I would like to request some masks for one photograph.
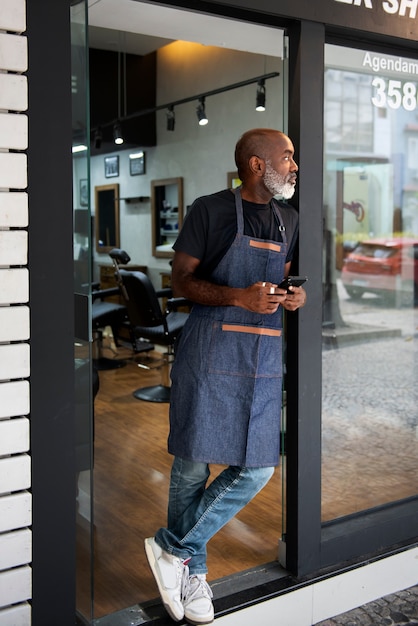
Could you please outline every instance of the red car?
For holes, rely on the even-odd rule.
[[[354,299],[358,299],[366,292],[373,293],[387,298],[396,303],[409,303],[416,302],[418,290],[418,239],[410,238],[378,238],[364,241],[358,244],[354,249],[344,260],[341,277],[344,286],[349,296]]]

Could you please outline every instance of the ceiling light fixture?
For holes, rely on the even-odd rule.
[[[260,111],[261,112],[265,111],[266,94],[265,91],[265,81],[261,79],[258,83],[256,97],[256,111]]]
[[[200,99],[199,97],[199,103],[196,110],[197,116],[199,121],[199,125],[203,126],[208,124],[208,119],[206,115],[205,108],[205,97],[201,97]]]
[[[113,124],[113,136],[115,145],[120,145],[124,143],[120,119],[121,119],[122,85],[122,69],[123,71],[123,85],[126,92],[126,55],[122,55],[121,51],[119,49],[117,58],[118,68],[118,117],[117,121]],[[126,118],[126,93],[124,93],[124,113]]]
[[[123,140],[121,125],[119,121],[118,121],[114,124],[113,129],[114,144],[120,145],[124,143],[124,138]]]
[[[221,87],[207,92],[186,97],[182,99],[128,113],[125,105],[125,113],[122,117],[119,113],[118,121],[123,122],[154,113],[157,111],[170,109],[180,105],[198,100],[200,104],[197,109],[197,113],[200,121],[199,112],[203,104],[203,114],[204,112],[204,104],[205,98],[211,96],[227,92],[233,90],[238,89],[251,84],[259,84],[260,91],[264,89],[264,101],[265,99],[265,92],[264,85],[265,81],[279,76],[280,72],[273,72]],[[115,124],[116,120],[110,120],[112,121],[102,122],[101,127],[104,128],[111,127]],[[203,125],[208,122],[205,116],[206,121]],[[93,127],[92,132],[95,130]]]
[[[171,105],[168,107],[167,116],[167,131],[174,131],[175,127],[175,118],[174,107],[175,106]]]
[[[77,144],[79,145],[74,145],[72,148],[72,152],[73,154],[81,152],[87,151],[87,146],[83,144]]]

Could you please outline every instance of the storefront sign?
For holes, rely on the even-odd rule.
[[[316,0],[280,0],[280,3],[275,0],[222,0],[222,5],[245,9],[276,16],[280,18],[301,19],[322,23],[331,26],[343,27],[347,30],[351,28],[366,32],[401,38],[409,42],[417,40],[418,0],[328,0],[328,2]],[[219,6],[219,0],[206,0],[206,4]]]
[[[408,17],[412,19],[415,19],[417,12],[418,4],[418,0],[380,0],[380,3],[376,0],[333,0],[336,2],[347,4],[359,7],[363,6],[367,9],[374,9],[373,2],[374,2],[376,6],[380,4],[385,12],[389,14],[395,14],[404,17]]]

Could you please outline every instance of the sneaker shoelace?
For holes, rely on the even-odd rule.
[[[191,559],[186,560],[178,563],[178,568],[177,572],[178,578],[180,585],[180,598],[182,602],[183,600],[185,591],[188,587],[189,577],[189,568],[187,564]]]
[[[204,597],[210,599],[214,596],[211,589],[205,578],[197,575],[191,576],[183,577],[182,594],[183,603],[186,604],[196,599]]]

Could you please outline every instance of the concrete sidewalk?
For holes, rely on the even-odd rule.
[[[325,620],[315,625],[316,626],[418,626],[418,585],[408,589],[384,597],[330,619]]]

